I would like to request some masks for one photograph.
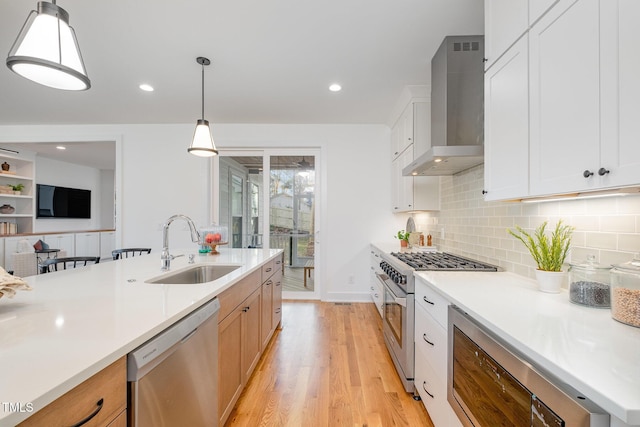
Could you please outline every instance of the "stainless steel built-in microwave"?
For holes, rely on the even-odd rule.
[[[609,426],[609,415],[596,405],[566,385],[550,379],[487,331],[473,319],[457,307],[449,306],[449,317],[447,398],[463,425],[470,427],[518,427],[522,426],[543,427],[590,427]]]

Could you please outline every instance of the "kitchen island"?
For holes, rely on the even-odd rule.
[[[2,369],[0,380],[0,426],[13,426],[112,364],[171,325],[277,257],[283,251],[278,249],[226,249],[216,256],[198,254],[196,250],[172,251],[174,255],[185,254],[171,261],[171,272],[189,267],[188,254],[195,254],[195,263],[211,263],[241,266],[236,270],[218,280],[201,284],[162,285],[144,282],[161,275],[159,253],[25,278],[33,290],[20,292],[12,299],[0,298],[0,365]]]
[[[620,323],[612,319],[610,310],[586,307],[570,303],[566,289],[558,294],[549,294],[538,291],[535,281],[511,273],[436,272],[424,272],[414,273],[451,303],[459,307],[508,345],[558,381],[566,383],[583,394],[611,415],[611,426],[636,425],[640,425],[640,329]]]

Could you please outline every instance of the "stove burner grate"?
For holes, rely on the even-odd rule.
[[[415,270],[432,271],[442,270],[451,271],[497,271],[497,267],[477,261],[451,254],[442,252],[428,252],[426,253],[392,253],[390,254],[411,267]]]

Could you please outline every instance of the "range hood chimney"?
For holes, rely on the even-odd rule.
[[[436,176],[451,175],[481,164],[484,160],[484,36],[447,36],[432,59],[431,66],[432,73],[431,102],[431,148],[403,169],[403,176]]]

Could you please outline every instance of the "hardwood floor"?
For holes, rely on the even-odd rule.
[[[272,340],[227,422],[227,426],[433,426],[423,404],[404,391],[383,341],[381,319],[372,303],[337,304],[312,301],[284,301],[282,328]]]

